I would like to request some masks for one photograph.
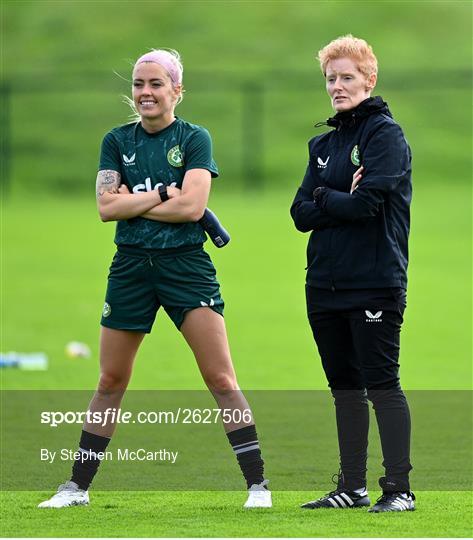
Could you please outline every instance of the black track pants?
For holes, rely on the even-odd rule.
[[[350,490],[366,486],[366,468],[369,422],[368,399],[373,403],[380,435],[386,476],[379,481],[385,491],[409,491],[408,473],[412,468],[410,462],[410,417],[408,405],[399,383],[399,354],[400,332],[405,304],[405,292],[397,289],[386,289],[358,291],[328,291],[306,286],[308,315],[313,334],[321,357],[324,370],[335,401],[337,425],[343,486]]]

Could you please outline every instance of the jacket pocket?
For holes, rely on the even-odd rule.
[[[358,280],[365,281],[370,281],[370,275],[373,275],[376,266],[377,258],[377,227],[376,218],[366,220],[357,222],[353,222],[343,227],[333,229],[332,248],[332,252],[333,256],[332,261],[334,278],[335,282],[339,281],[344,282],[353,282]]]

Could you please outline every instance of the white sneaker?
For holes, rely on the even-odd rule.
[[[244,508],[272,508],[272,500],[271,493],[266,487],[270,481],[265,480],[260,484],[254,484],[249,488],[248,493],[248,498],[245,504],[244,503]]]
[[[39,504],[37,508],[59,508],[72,506],[85,505],[89,505],[89,498],[88,491],[81,490],[75,482],[68,481],[58,487],[57,493],[47,500]]]

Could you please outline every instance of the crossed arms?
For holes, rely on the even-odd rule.
[[[350,193],[342,192],[322,186],[315,181],[309,164],[303,183],[298,190],[290,211],[296,227],[300,232],[307,232],[313,230],[322,230],[327,228],[341,226],[345,222],[359,220],[374,216],[378,213],[379,207],[384,200],[384,195],[379,189],[361,190],[358,194],[356,190],[361,180],[363,167],[361,167],[354,173]],[[324,189],[314,201],[314,191],[316,187]]]
[[[321,181],[311,159],[309,163],[305,176],[291,207],[291,215],[298,230],[305,232],[340,226],[353,221],[362,220],[376,216],[385,200],[410,173],[410,151],[400,128],[395,124],[388,124],[377,130],[372,136],[363,157],[363,167],[357,170],[353,176],[350,193],[328,188]],[[314,188],[324,188],[315,201],[313,196]]]
[[[131,194],[125,184],[121,184],[121,176],[119,172],[112,170],[102,170],[98,172],[96,184],[96,195],[99,214],[102,221],[108,221],[125,220],[140,216],[152,220],[173,223],[196,222],[203,216],[210,192],[211,178],[210,172],[205,169],[191,169],[185,173],[182,190],[172,186],[167,188],[169,199],[163,203],[157,190],[147,192]]]

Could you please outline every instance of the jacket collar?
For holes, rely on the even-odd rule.
[[[338,113],[333,117],[329,118],[326,122],[320,122],[314,125],[318,127],[326,125],[337,128],[343,126],[354,126],[360,120],[373,114],[385,114],[392,117],[387,104],[380,96],[368,98],[360,103],[358,106],[352,109]]]

